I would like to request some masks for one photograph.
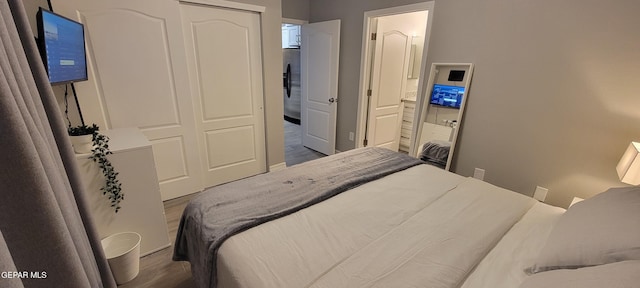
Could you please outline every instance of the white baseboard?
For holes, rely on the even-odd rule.
[[[287,167],[286,162],[282,162],[277,164],[269,166],[269,172],[281,170],[285,169]]]
[[[140,256],[141,257],[143,257],[159,251],[165,249],[172,246],[170,241],[169,243],[161,246],[155,249],[149,251],[145,253],[141,253]]]

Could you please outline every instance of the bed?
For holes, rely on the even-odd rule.
[[[588,278],[579,275],[597,275],[598,271],[584,271],[604,266],[607,274],[638,283],[640,267],[640,237],[631,232],[616,251],[627,251],[603,258],[597,255],[585,261],[582,248],[577,263],[558,263],[552,258],[570,250],[562,245],[574,247],[575,243],[562,243],[569,238],[561,234],[576,227],[575,221],[565,221],[565,210],[538,202],[529,197],[471,178],[464,177],[424,164],[409,156],[379,148],[363,148],[342,153],[274,172],[212,188],[192,200],[183,213],[175,245],[174,260],[190,261],[197,287],[243,288],[272,287],[460,287],[467,288],[490,287],[549,287],[548,277],[555,283],[577,283],[574,278]],[[622,211],[640,211],[640,191],[621,193],[636,200],[623,200],[630,206]],[[631,217],[625,225],[640,224],[638,217]],[[593,214],[587,203],[584,214],[581,219]],[[603,282],[609,287],[637,287],[633,286],[611,286],[611,282]],[[555,237],[560,239],[550,246],[549,241]],[[586,229],[595,228],[591,220]],[[561,287],[599,287],[566,285]],[[567,275],[557,272],[572,269]]]

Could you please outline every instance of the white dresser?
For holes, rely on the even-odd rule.
[[[121,128],[101,132],[110,138],[109,147],[113,154],[108,156],[118,174],[118,178],[122,185],[122,191],[125,197],[120,204],[121,208],[118,213],[115,213],[107,196],[103,195],[100,189],[104,182],[104,177],[96,163],[88,159],[91,154],[76,154],[86,192],[88,195],[89,207],[101,239],[116,233],[128,231],[136,232],[142,236],[140,251],[142,256],[146,255],[170,246],[170,240],[168,235],[167,226],[160,194],[158,181],[151,143],[147,139],[137,128]]]
[[[408,154],[409,150],[411,141],[411,135],[413,127],[413,121],[415,110],[416,102],[415,98],[407,98],[402,100],[404,103],[403,114],[403,118],[401,128],[401,136],[399,146],[399,150]]]

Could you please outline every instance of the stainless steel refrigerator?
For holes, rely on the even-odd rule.
[[[301,107],[301,90],[300,83],[301,79],[300,74],[300,48],[285,48],[283,51],[283,86],[284,108],[284,117],[287,121],[298,124],[300,123]]]

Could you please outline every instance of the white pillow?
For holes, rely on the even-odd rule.
[[[615,263],[578,269],[572,270],[554,270],[536,274],[529,277],[520,285],[520,288],[547,288],[551,287],[574,288],[600,288],[604,287],[611,288],[637,288],[640,284],[640,261],[624,261]]]
[[[529,268],[528,272],[533,273],[557,269],[570,269],[604,264],[627,260],[640,260],[640,188],[635,187],[627,188],[612,188],[602,193],[571,206],[558,221],[536,261],[533,267]]]

